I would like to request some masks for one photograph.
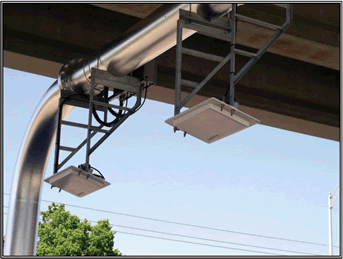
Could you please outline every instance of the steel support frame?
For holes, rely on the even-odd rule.
[[[210,79],[231,59],[231,53],[225,57],[221,57],[207,53],[203,53],[185,48],[182,48],[182,28],[192,29],[194,24],[190,23],[193,18],[189,17],[186,18],[190,20],[188,22],[184,20],[179,19],[177,23],[177,34],[176,57],[176,61],[175,94],[175,103],[174,116],[180,113],[182,107],[184,107],[189,100],[196,95],[196,94]],[[205,78],[201,83],[197,83],[186,80],[181,80],[182,57],[182,53],[186,53],[195,56],[211,60],[220,61],[220,62]],[[196,88],[181,102],[181,86],[182,84],[194,87]],[[227,32],[231,29],[228,27],[221,27],[220,29]],[[210,22],[202,22],[200,25],[205,26]],[[182,17],[182,13],[180,13],[181,19]],[[173,129],[176,131],[176,128]]]
[[[59,101],[57,134],[56,139],[55,147],[54,174],[72,158],[82,147],[86,145],[85,167],[87,171],[89,168],[90,155],[131,115],[132,115],[141,104],[142,88],[142,83],[138,78],[130,77],[116,77],[103,70],[92,68],[91,81],[91,86],[88,107],[89,111],[88,116],[88,125],[84,125],[76,123],[62,121],[62,113],[63,105],[68,97],[61,96]],[[106,86],[113,89],[118,89],[136,94],[137,98],[135,104],[132,108],[128,108],[99,102],[100,101],[94,101],[94,90],[96,86],[106,81]],[[117,123],[108,130],[103,130],[103,124],[98,127],[92,126],[93,105],[96,105],[106,107],[111,107],[127,111],[118,121]],[[75,148],[62,147],[60,146],[61,134],[61,128],[62,124],[83,128],[87,128],[87,136],[85,140]],[[59,152],[61,149],[72,152],[60,163],[58,163],[59,159]],[[91,140],[99,131],[105,134],[91,147]],[[107,121],[107,109],[104,113],[104,120]],[[68,102],[68,105],[72,105],[72,102]]]
[[[243,76],[257,61],[277,39],[289,26],[292,22],[293,10],[292,4],[287,4],[286,11],[286,22],[281,27],[237,14],[237,4],[232,4],[232,10],[229,14],[229,27],[227,28],[217,24],[211,24],[211,22],[203,21],[199,20],[198,16],[190,11],[180,10],[180,18],[177,23],[177,34],[176,57],[175,91],[175,99],[174,116],[176,116],[191,98],[195,96],[200,89],[224,66],[230,59],[230,85],[222,99],[222,101],[236,107],[234,95],[235,85]],[[214,38],[218,32],[214,33],[215,29],[220,30],[227,30],[230,34],[231,41],[230,52],[225,58],[210,54],[182,48],[182,28],[195,29],[195,25],[197,30],[201,32],[203,27],[205,32],[209,32],[208,28],[212,28],[213,34],[212,32]],[[274,34],[263,46],[257,53],[253,53],[241,50],[235,48],[236,42],[236,29],[237,19],[241,20],[271,29],[277,30]],[[182,59],[182,53],[221,62],[206,76],[204,80],[200,83],[193,82],[181,79]],[[246,56],[251,58],[237,74],[235,72],[235,54]],[[182,102],[181,100],[181,85],[187,85],[195,88]],[[174,132],[178,129],[174,126]]]

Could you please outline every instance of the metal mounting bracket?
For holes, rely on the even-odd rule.
[[[288,28],[292,21],[293,12],[292,8],[292,4],[286,4],[286,21],[282,26],[278,26],[237,14],[237,4],[232,4],[232,9],[229,15],[229,24],[225,25],[223,20],[211,21],[207,21],[197,14],[190,11],[180,10],[180,16],[177,25],[176,65],[175,86],[175,99],[174,116],[178,115],[182,109],[192,97],[194,97],[203,86],[230,60],[230,84],[225,94],[222,99],[222,101],[237,108],[239,103],[235,102],[234,91],[235,85],[266,51],[284,31]],[[221,57],[207,53],[203,53],[198,51],[182,47],[182,32],[183,28],[194,30],[216,38],[230,38],[231,43],[230,48],[230,53],[225,57]],[[272,37],[266,42],[262,48],[255,53],[240,50],[235,47],[236,43],[236,27],[237,19],[271,29],[276,31]],[[205,78],[202,82],[198,83],[187,80],[181,79],[182,61],[182,54],[186,54],[215,61],[220,62]],[[250,59],[236,75],[235,71],[235,54],[251,57]],[[194,88],[192,92],[181,102],[181,85],[183,85]],[[177,130],[174,126],[174,132]]]
[[[142,90],[142,86],[146,86],[145,82],[138,78],[128,76],[122,77],[116,77],[105,71],[94,68],[92,68],[90,80],[91,80],[91,87],[89,93],[89,97],[66,90],[61,90],[61,96],[59,101],[58,116],[58,122],[55,146],[55,153],[53,174],[56,174],[60,168],[66,164],[81,148],[86,145],[86,156],[85,169],[89,168],[90,155],[131,115],[132,115],[141,104]],[[88,129],[87,130],[87,138],[79,144],[76,148],[62,146],[60,145],[61,135],[61,126],[64,125]],[[133,107],[129,108],[123,106],[107,103],[102,95],[94,95],[95,89],[99,86],[106,87],[112,91],[113,91],[112,100],[123,93],[127,93],[125,99],[134,95],[138,96]],[[74,122],[62,120],[62,111],[64,103],[66,104],[89,109],[88,120],[88,124],[82,124]],[[107,121],[107,112],[109,108],[113,108],[121,110],[126,112],[108,129],[103,129],[104,125],[97,126],[92,126],[93,109],[95,108],[95,110],[104,112],[104,120]],[[59,156],[60,150],[69,151],[70,153],[63,161],[59,163]],[[91,140],[98,132],[105,133],[95,144],[91,146]]]

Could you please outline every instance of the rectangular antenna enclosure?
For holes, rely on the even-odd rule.
[[[230,105],[227,104],[213,97],[177,115],[166,120],[166,123],[183,131],[207,143],[211,143],[240,131],[256,124],[260,122],[260,121]]]
[[[51,176],[44,180],[46,182],[67,192],[79,197],[83,197],[106,186],[110,185],[110,183],[92,174],[74,166],[70,166],[65,169]]]

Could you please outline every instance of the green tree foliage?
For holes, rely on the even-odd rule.
[[[77,255],[112,256],[122,255],[118,249],[113,250],[114,243],[113,241],[115,232],[111,230],[111,227],[108,220],[100,220],[97,224],[93,226],[86,220],[82,221],[76,216],[65,210],[64,204],[58,205],[52,202],[47,211],[41,212],[42,220],[39,224],[38,234],[39,240],[37,244],[36,255],[39,256],[64,256]]]

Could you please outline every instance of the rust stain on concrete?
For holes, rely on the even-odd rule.
[[[95,6],[118,12],[141,18],[144,18],[160,7],[163,4],[145,4],[147,3],[141,4],[136,3],[134,4],[120,4],[110,3],[106,4],[91,4]]]
[[[334,54],[333,51],[316,51],[312,56],[311,54],[310,58],[318,60],[326,60],[326,59]]]
[[[333,69],[339,70],[339,48],[308,40],[295,36],[290,35],[286,32],[267,50],[269,52],[291,58],[292,58]],[[241,21],[238,21],[237,43],[250,47],[259,49],[270,39],[275,32],[265,28]],[[93,5],[115,11],[142,18],[144,18],[162,5],[163,4],[115,4],[110,3],[108,4],[93,4]]]
[[[259,33],[254,33],[256,34],[253,34],[248,38],[245,40],[249,43],[254,43],[252,44],[260,43],[264,43],[267,39],[268,41],[268,39],[267,35]]]
[[[286,47],[291,47],[293,45],[292,42],[289,41],[284,39],[279,39],[275,42],[275,46]]]
[[[295,36],[287,34],[287,31],[277,39],[268,50],[269,52],[291,58],[334,69],[339,70],[339,48],[308,40]],[[273,36],[274,32],[273,31],[244,22],[240,22],[238,25],[241,31],[237,35],[237,43],[259,49]]]

